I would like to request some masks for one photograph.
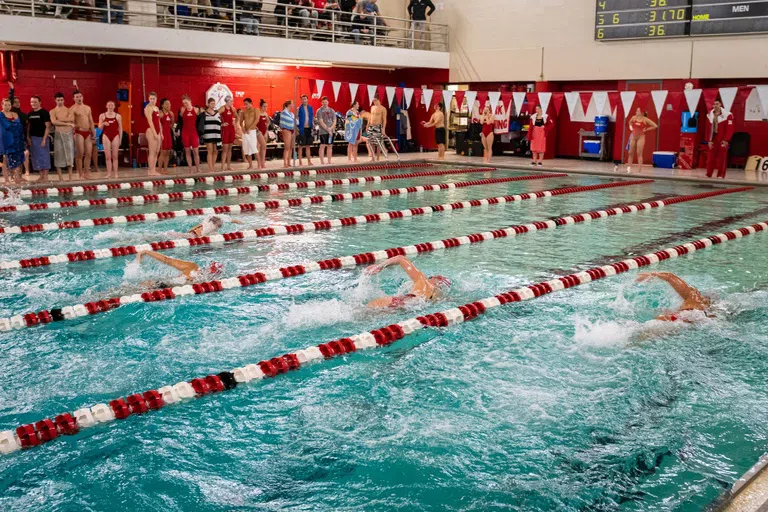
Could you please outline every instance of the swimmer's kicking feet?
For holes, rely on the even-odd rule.
[[[208,217],[188,231],[188,234],[193,235],[196,237],[202,237],[216,234],[223,225],[225,220],[235,224],[243,225],[243,222],[226,216],[214,215]]]
[[[451,281],[443,276],[436,276],[428,277],[414,266],[413,263],[403,256],[396,256],[376,265],[370,267],[366,270],[366,274],[373,275],[392,265],[398,265],[403,269],[414,284],[409,293],[403,296],[388,296],[379,298],[372,301],[368,304],[368,308],[404,307],[411,299],[435,300],[441,296],[451,286]]]
[[[181,272],[177,277],[169,279],[165,281],[149,281],[141,284],[157,288],[171,288],[175,286],[182,286],[200,279],[206,272],[211,275],[219,274],[224,268],[219,262],[211,262],[208,268],[204,270],[199,267],[196,263],[169,257],[154,251],[140,251],[137,255],[137,262],[141,263],[145,255],[152,258],[163,264],[171,267]]]
[[[682,304],[676,311],[658,316],[656,319],[663,321],[672,321],[683,320],[679,317],[678,313],[686,311],[703,311],[707,316],[707,310],[711,305],[711,300],[703,295],[700,291],[689,285],[682,279],[674,274],[667,272],[651,272],[638,274],[636,281],[640,283],[656,278],[668,283],[683,300]]]

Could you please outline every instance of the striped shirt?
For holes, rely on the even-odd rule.
[[[212,116],[205,110],[205,119],[203,139],[203,143],[215,143],[217,144],[221,142],[221,121],[219,113],[215,112]]]
[[[293,131],[296,125],[295,122],[295,115],[291,112],[286,109],[281,112],[280,119],[280,129],[286,130]]]

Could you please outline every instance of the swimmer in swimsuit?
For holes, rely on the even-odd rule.
[[[137,260],[140,264],[145,255],[150,257],[181,272],[181,274],[164,282],[162,281],[149,281],[142,284],[156,288],[171,288],[175,286],[182,286],[198,280],[206,273],[213,275],[221,273],[224,267],[218,262],[211,262],[207,269],[202,269],[195,263],[169,257],[154,251],[140,251],[137,255]]]
[[[223,225],[225,220],[235,224],[243,225],[243,222],[235,219],[232,219],[227,216],[220,216],[214,215],[205,218],[202,222],[198,224],[188,231],[188,234],[193,235],[196,237],[202,237],[216,234]]]
[[[373,275],[377,274],[387,267],[394,265],[398,265],[403,269],[414,284],[409,293],[403,296],[383,297],[371,301],[368,305],[369,308],[395,308],[405,306],[410,300],[419,298],[426,300],[435,300],[444,294],[451,284],[450,280],[442,276],[436,276],[428,277],[414,266],[413,263],[403,256],[396,256],[376,265],[370,267],[365,271],[369,275]]]
[[[682,279],[671,273],[663,272],[640,273],[636,280],[639,283],[645,282],[653,278],[657,278],[668,283],[683,300],[683,303],[676,311],[658,316],[657,320],[673,322],[679,320],[686,321],[677,314],[687,311],[702,311],[708,317],[707,310],[711,305],[711,300],[703,295],[700,291],[689,285]]]

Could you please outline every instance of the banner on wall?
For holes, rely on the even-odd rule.
[[[506,104],[502,102],[498,103],[495,110],[494,123],[494,134],[504,134],[509,133],[509,113],[512,106],[512,102],[511,100]]]

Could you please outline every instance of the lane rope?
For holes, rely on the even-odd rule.
[[[579,187],[566,187],[541,191],[437,205],[334,219],[324,219],[312,222],[287,225],[273,225],[258,229],[238,231],[203,237],[182,238],[150,242],[144,244],[78,251],[64,254],[34,257],[9,261],[0,261],[0,270],[41,267],[61,263],[68,263],[129,256],[143,250],[166,251],[192,246],[199,246],[248,241],[258,238],[288,234],[300,234],[305,232],[329,230],[405,218],[490,205],[505,205],[509,203],[535,199],[637,184],[646,182],[625,181],[608,184],[601,184]]]
[[[388,345],[426,327],[452,327],[485,314],[492,309],[507,304],[534,299],[548,294],[672,259],[760,232],[768,230],[768,221],[700,239],[651,253],[530,285],[439,312],[411,318],[380,328],[313,346],[266,360],[210,375],[114,399],[107,404],[101,403],[20,426],[15,429],[0,432],[0,453],[6,454],[44,444],[62,435],[73,435],[84,429],[156,410],[169,405],[232,389],[292,371],[313,362],[333,358],[361,350]]]
[[[130,205],[139,205],[162,202],[176,202],[197,199],[212,199],[220,197],[282,192],[290,190],[324,188],[355,185],[362,185],[394,180],[495,171],[497,168],[461,168],[439,171],[430,171],[351,178],[269,184],[228,188],[140,195],[43,203],[33,203],[14,205],[0,206],[0,213],[37,211],[67,208],[89,208],[107,206]]]
[[[477,233],[430,242],[423,242],[403,247],[398,247],[277,268],[268,268],[251,273],[223,279],[151,290],[145,292],[69,306],[16,315],[0,319],[0,331],[26,328],[108,312],[126,304],[163,302],[186,296],[221,292],[232,289],[240,289],[270,281],[285,279],[319,271],[329,271],[372,264],[396,256],[409,256],[480,243],[484,241],[510,237],[563,226],[588,222],[593,220],[658,208],[711,197],[731,192],[725,191],[710,192],[643,203],[628,204],[602,210],[598,210],[521,225],[516,225],[487,232]]]
[[[290,207],[304,207],[309,205],[330,202],[350,201],[377,197],[400,196],[428,191],[437,191],[522,181],[566,177],[565,173],[552,173],[502,178],[493,178],[444,184],[432,184],[402,188],[367,191],[359,191],[329,195],[277,200],[202,208],[195,208],[182,210],[120,216],[95,218],[82,220],[32,224],[20,226],[0,227],[0,234],[25,234],[32,233],[118,224],[151,222],[162,221],[180,217],[190,217],[217,214],[233,214]]]
[[[199,176],[192,178],[181,178],[141,181],[129,181],[105,184],[97,184],[69,187],[33,188],[22,188],[18,193],[23,198],[43,196],[57,196],[61,195],[76,196],[113,190],[144,189],[154,189],[178,186],[193,186],[197,184],[212,184],[218,182],[228,183],[236,181],[266,180],[271,179],[297,178],[327,174],[336,174],[352,172],[364,172],[389,169],[433,167],[432,163],[416,163],[412,164],[388,164],[362,165],[324,169],[241,174],[206,176]],[[2,190],[3,197],[8,197],[8,191]]]

